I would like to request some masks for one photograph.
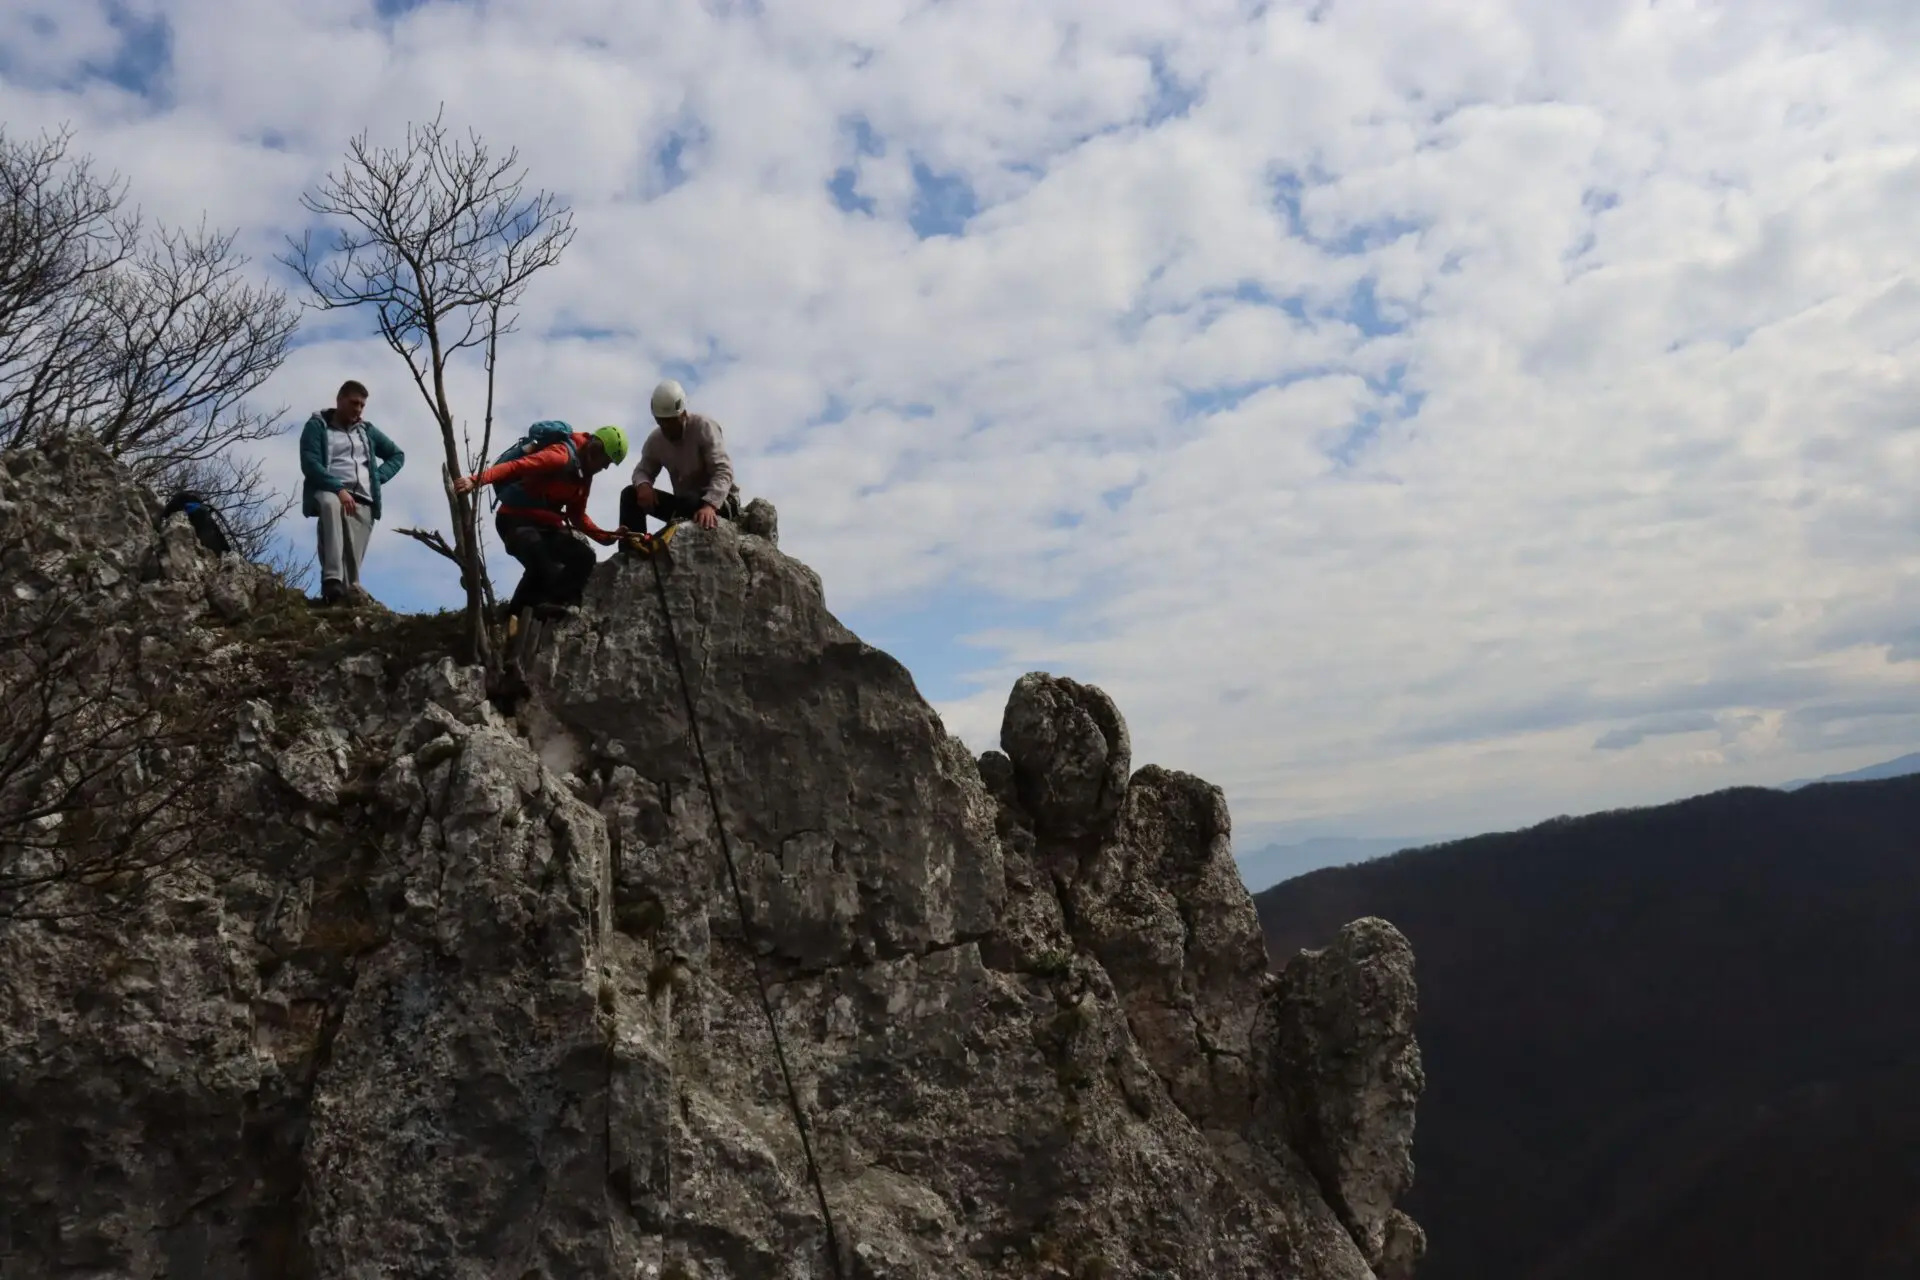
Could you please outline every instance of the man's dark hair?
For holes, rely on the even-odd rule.
[[[364,384],[356,380],[350,379],[342,384],[336,396],[357,395],[364,398],[370,396],[368,389]]]

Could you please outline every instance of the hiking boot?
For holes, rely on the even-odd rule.
[[[320,603],[324,606],[331,607],[339,605],[345,597],[345,589],[343,583],[334,579],[328,579],[323,582]]]

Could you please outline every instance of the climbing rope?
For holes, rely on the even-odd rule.
[[[685,701],[692,743],[701,768],[744,940],[750,954],[760,998],[791,1109],[798,1129],[809,1175],[823,1218],[833,1273],[837,1280],[847,1280],[836,1231],[813,1148],[804,1110],[793,1080],[757,949],[753,943],[747,909],[712,773],[699,732],[695,702],[675,633],[661,566],[660,554],[647,555],[652,565],[669,647]]]

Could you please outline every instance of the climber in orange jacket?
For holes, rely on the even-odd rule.
[[[532,605],[538,616],[549,617],[566,612],[577,604],[598,557],[574,533],[575,529],[603,545],[613,545],[626,531],[601,529],[588,517],[586,506],[594,474],[623,461],[628,450],[626,433],[617,426],[604,426],[591,433],[573,431],[563,422],[541,421],[483,471],[454,480],[455,492],[466,494],[483,485],[495,485],[500,502],[495,523],[504,547],[525,569],[508,607],[509,617]]]

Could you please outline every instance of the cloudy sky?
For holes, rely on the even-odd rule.
[[[1014,677],[1041,668],[1106,687],[1131,722],[1137,758],[1197,772],[1227,788],[1243,851],[1272,838],[1458,833],[1857,766],[1920,745],[1920,528],[1913,364],[1920,314],[1914,217],[1920,190],[1920,18],[1899,0],[1327,0],[1312,4],[1121,0],[705,0],[0,0],[0,116],[15,133],[63,123],[161,219],[237,227],[264,275],[305,216],[297,203],[362,129],[384,142],[437,111],[507,148],[574,208],[579,235],[561,264],[536,282],[502,369],[504,418],[640,423],[655,379],[673,373],[727,430],[746,492],[780,505],[784,548],[820,569],[835,613],[907,662],[954,732],[986,749]],[[302,418],[350,374],[374,386],[370,416],[411,449],[369,577],[383,599],[414,608],[452,599],[442,566],[389,529],[433,518],[439,487],[429,416],[363,318],[315,317],[264,400]],[[291,480],[292,441],[271,456]],[[593,511],[613,524],[611,484]]]

